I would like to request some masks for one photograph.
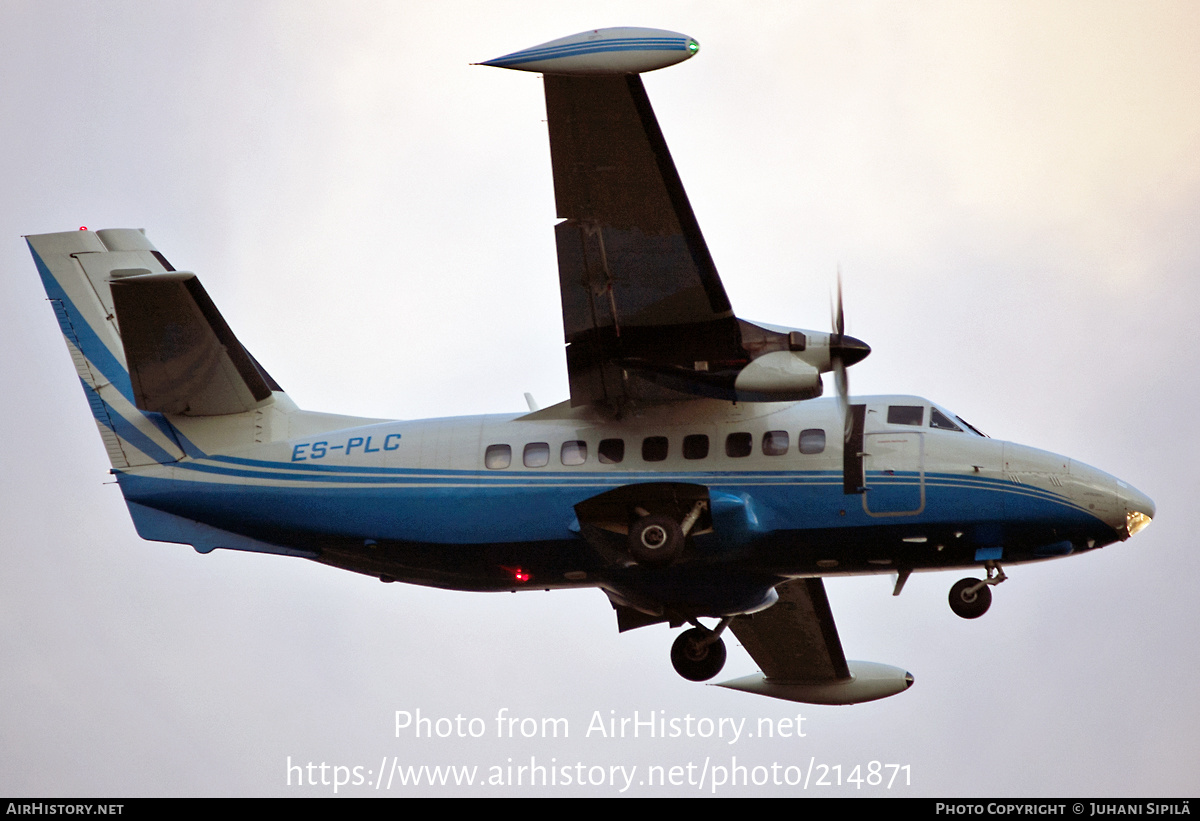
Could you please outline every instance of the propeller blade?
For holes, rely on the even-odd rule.
[[[843,421],[844,433],[844,441],[849,442],[852,434],[853,424],[849,403],[848,372],[840,356],[833,359],[834,378],[837,394],[839,412]]]
[[[839,264],[837,271],[837,297],[836,310],[835,331],[839,339],[839,344],[845,332],[845,324],[842,287],[842,278]]]
[[[839,412],[843,420],[844,434],[844,441],[849,442],[852,434],[853,422],[849,405],[849,390],[847,366],[858,361],[867,354],[860,351],[864,348],[869,352],[869,347],[857,340],[850,338],[851,345],[847,345],[848,339],[845,335],[845,321],[841,273],[839,264],[837,274],[837,298],[832,313],[833,334],[830,339],[830,357],[837,393]]]

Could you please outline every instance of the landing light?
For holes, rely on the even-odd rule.
[[[1152,521],[1151,517],[1138,511],[1128,511],[1126,515],[1126,522],[1127,532],[1129,536],[1133,536],[1147,526]]]

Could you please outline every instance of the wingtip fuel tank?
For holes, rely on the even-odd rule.
[[[570,75],[638,74],[666,67],[687,60],[699,50],[699,43],[689,36],[675,32],[655,29],[622,27],[592,30],[551,41],[481,63],[483,65],[549,74]]]

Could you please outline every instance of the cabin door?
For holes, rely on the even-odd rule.
[[[873,516],[914,515],[922,512],[925,506],[925,486],[923,464],[923,432],[890,431],[885,433],[873,433],[865,435],[863,460],[865,477],[864,511]]]

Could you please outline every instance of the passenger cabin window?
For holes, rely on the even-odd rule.
[[[622,462],[624,457],[625,445],[623,439],[615,438],[610,438],[600,441],[598,449],[598,455],[600,463],[605,464],[617,464]]]
[[[771,456],[777,456],[786,454],[789,448],[789,436],[786,431],[779,430],[775,431],[769,431],[764,434],[762,441],[762,450],[764,455]]]
[[[930,428],[963,432],[961,427],[948,418],[936,408],[931,408]]]
[[[485,467],[489,469],[495,470],[508,468],[511,463],[511,447],[506,444],[494,444],[488,446],[485,453]]]
[[[651,462],[664,461],[667,457],[669,448],[668,439],[662,436],[645,437],[642,446],[642,456],[644,461]]]
[[[683,455],[685,459],[693,460],[706,458],[709,451],[709,436],[701,434],[686,435],[683,441]]]
[[[561,447],[560,454],[561,463],[565,466],[577,466],[585,463],[587,458],[587,442],[578,440],[574,440],[564,442]]]
[[[897,405],[895,406],[889,406],[887,420],[888,424],[919,426],[923,425],[924,407],[920,406]]]
[[[727,456],[737,458],[749,456],[753,449],[753,438],[751,434],[747,432],[730,433],[726,438],[725,449]]]
[[[800,432],[799,445],[799,450],[801,454],[818,454],[824,451],[826,444],[826,432],[822,429],[805,429]]]
[[[541,442],[527,444],[524,449],[523,460],[525,467],[534,468],[540,468],[548,465],[550,458],[550,449],[548,443]]]

